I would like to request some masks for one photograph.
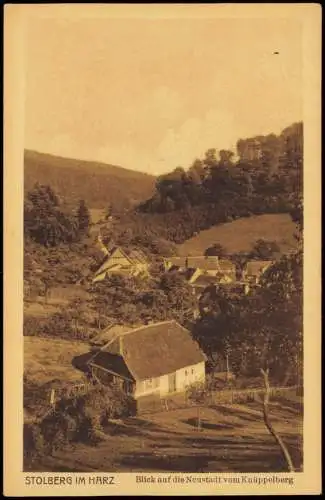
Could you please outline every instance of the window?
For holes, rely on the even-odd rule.
[[[193,373],[194,375],[194,371],[195,371],[193,367],[191,370],[192,375]]]
[[[145,386],[145,390],[155,389],[155,388],[159,387],[160,381],[160,379],[158,378],[151,378],[149,379],[148,379],[144,382]]]
[[[152,388],[152,379],[150,378],[151,379],[147,379],[146,382],[146,388],[148,389]]]
[[[189,375],[188,374],[186,369],[185,372],[185,376]]]

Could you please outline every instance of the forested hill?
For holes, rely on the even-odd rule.
[[[155,184],[155,177],[142,173],[111,165],[94,162],[71,159],[25,150],[24,161],[25,193],[31,190],[36,183],[50,185],[58,195],[74,206],[82,198],[90,208],[97,208],[104,209],[110,206],[119,211],[136,205],[152,196]]]
[[[273,134],[237,140],[237,161],[233,152],[226,150],[209,149],[203,159],[197,159],[186,169],[179,167],[169,173],[157,178],[155,194],[139,206],[132,220],[129,214],[119,225],[136,227],[136,232],[140,233],[145,229],[176,243],[181,243],[202,230],[207,229],[215,225],[244,217],[269,213],[290,213],[301,203],[303,190],[303,123],[296,123],[284,129],[280,135]]]

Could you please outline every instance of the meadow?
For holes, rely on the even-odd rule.
[[[198,408],[192,407],[160,412],[139,418],[135,417],[117,421],[111,421],[101,434],[101,442],[94,446],[79,444],[73,445],[56,452],[51,456],[45,456],[33,465],[33,471],[77,472],[227,472],[286,472],[286,467],[278,446],[265,427],[262,416],[262,406],[258,402],[242,405],[216,405],[212,407],[205,406],[201,408],[202,428],[198,432],[196,422]],[[273,402],[270,406],[271,419],[275,427],[288,447],[296,470],[302,470],[302,420],[301,401],[289,399]]]
[[[189,255],[202,255],[207,248],[215,243],[221,244],[227,252],[231,253],[251,251],[255,241],[259,239],[274,241],[279,245],[281,253],[288,253],[296,248],[296,241],[293,234],[296,232],[296,227],[289,214],[262,214],[264,215],[252,216],[245,218],[241,218],[232,222],[216,225],[206,230],[200,231],[200,233],[177,246],[178,254],[182,256]]]

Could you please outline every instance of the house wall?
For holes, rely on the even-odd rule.
[[[205,274],[209,276],[216,276],[221,272],[217,269],[211,269],[204,271],[203,275],[204,274]]]
[[[179,392],[184,391],[188,386],[197,382],[203,382],[205,379],[205,364],[206,363],[202,362],[195,365],[188,366],[177,371],[176,374],[176,391]]]
[[[118,264],[123,267],[126,267],[131,266],[129,259],[127,259],[119,249],[117,249],[110,258],[109,261],[110,265],[114,265]]]
[[[166,384],[168,388],[168,376],[162,376],[154,378],[138,381],[137,380],[134,395],[134,399],[142,396],[153,395],[160,395],[161,393],[166,391]]]
[[[93,376],[99,380],[102,384],[107,385],[111,385],[113,382],[114,384],[114,378],[112,374],[105,371],[98,367],[94,366],[92,366],[91,369],[92,376]]]
[[[189,281],[190,284],[195,282],[198,277],[202,274],[203,274],[202,270],[200,269],[196,269]]]
[[[169,389],[169,373],[160,377],[136,382],[134,397],[137,398],[144,396],[152,395],[163,396],[168,394],[172,394]],[[176,371],[176,392],[183,392],[186,388],[188,386],[196,382],[203,381],[205,380],[205,362],[200,362],[200,363],[186,367]]]
[[[91,369],[92,375],[94,376],[104,385],[112,386],[113,385],[118,387],[122,390],[128,394],[132,394],[134,390],[134,383],[130,381],[124,379],[112,373],[107,372],[106,370],[102,370],[100,367],[92,366]]]

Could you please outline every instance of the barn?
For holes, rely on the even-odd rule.
[[[118,333],[91,358],[88,363],[92,376],[105,384],[115,384],[121,387],[126,393],[131,394],[136,399],[147,395],[164,396],[184,392],[189,385],[205,380],[205,367],[206,357],[192,337],[190,332],[175,321],[164,321],[131,329],[126,332]]]

